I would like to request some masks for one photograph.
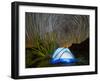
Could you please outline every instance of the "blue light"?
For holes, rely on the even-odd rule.
[[[64,59],[59,59],[53,60],[52,58],[51,63],[54,64],[60,63],[69,64],[74,63],[78,60],[74,59],[70,59],[62,58]]]
[[[51,64],[55,64],[60,63],[68,64],[75,63],[77,61],[74,57],[70,50],[67,48],[59,48],[57,49],[56,49],[53,55],[51,60]]]

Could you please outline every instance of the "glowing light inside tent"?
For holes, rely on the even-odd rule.
[[[59,48],[57,49],[56,49],[52,57],[51,63],[53,64],[62,63],[70,64],[71,63],[75,63],[76,61],[76,60],[74,56],[68,48]]]

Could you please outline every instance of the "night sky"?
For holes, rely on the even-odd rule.
[[[26,47],[29,48],[27,47],[32,47],[34,45],[33,42],[34,35],[37,34],[34,32],[38,32],[42,40],[43,37],[44,39],[45,34],[52,32],[56,33],[57,34],[56,39],[57,39],[57,43],[58,43],[60,47],[69,47],[73,44],[79,44],[84,41],[88,38],[89,38],[89,16],[87,15],[79,15],[63,14],[53,14],[49,13],[51,14],[47,13],[32,13],[26,12],[25,16],[26,18],[26,22],[25,20],[26,24]]]

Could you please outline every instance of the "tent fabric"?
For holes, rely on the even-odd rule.
[[[76,60],[74,56],[68,48],[60,48],[56,49],[52,57],[51,63],[53,64],[60,63],[67,63],[67,64],[76,62]]]

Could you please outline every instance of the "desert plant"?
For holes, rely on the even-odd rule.
[[[38,66],[39,63],[39,66],[43,66],[43,62],[40,61],[44,61],[45,62],[46,61],[47,66],[49,63],[50,62],[46,60],[48,60],[52,57],[51,56],[56,48],[57,48],[56,38],[56,34],[52,32],[53,33],[46,33],[44,37],[42,39],[38,33],[36,33],[34,37],[34,42],[33,40],[34,43],[32,44],[34,44],[32,48],[30,49],[32,50],[26,50],[31,52],[27,52],[26,61],[26,66],[29,67],[34,65]],[[46,59],[47,58],[49,59]]]

